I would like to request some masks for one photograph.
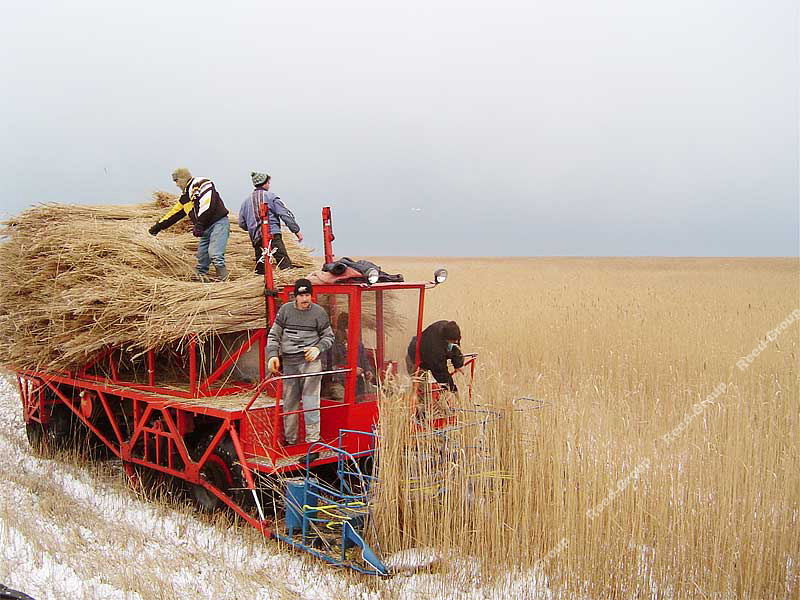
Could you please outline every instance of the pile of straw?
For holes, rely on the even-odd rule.
[[[231,279],[227,282],[201,283],[192,281],[197,243],[188,218],[153,238],[147,230],[175,200],[174,196],[158,191],[151,202],[138,205],[88,206],[53,204],[39,205],[4,223],[0,232],[5,238],[0,247],[0,323],[0,363],[11,367],[67,369],[81,365],[96,352],[110,345],[141,351],[185,339],[191,333],[202,338],[212,333],[228,333],[264,326],[264,278],[253,275],[254,253],[247,233],[239,229],[231,214],[232,229],[225,257]],[[287,251],[299,268],[275,272],[276,285],[289,284],[312,269],[314,265],[308,250],[286,235]]]

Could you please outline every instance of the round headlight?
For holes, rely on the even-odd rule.
[[[443,283],[447,280],[448,274],[448,270],[442,268],[435,271],[434,275],[434,279],[435,283],[439,284]]]
[[[377,283],[379,279],[379,271],[374,268],[370,268],[366,274],[366,279],[370,285]]]

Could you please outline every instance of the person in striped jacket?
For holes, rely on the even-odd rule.
[[[210,264],[214,264],[217,281],[224,281],[228,277],[225,261],[225,253],[230,230],[228,211],[214,185],[210,179],[203,177],[193,177],[187,168],[180,168],[173,171],[172,178],[182,193],[176,204],[149,229],[149,233],[155,235],[176,223],[188,215],[193,224],[192,234],[199,239],[197,253],[197,275],[201,281],[209,281],[208,273]]]

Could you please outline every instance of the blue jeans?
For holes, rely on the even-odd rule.
[[[227,216],[218,220],[207,229],[199,240],[197,252],[197,271],[201,274],[207,274],[211,263],[213,263],[216,269],[225,266],[225,252],[230,231],[230,224]]]

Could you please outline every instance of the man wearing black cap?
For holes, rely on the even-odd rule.
[[[307,279],[303,278],[296,281],[294,287],[294,301],[283,304],[279,309],[268,336],[267,348],[268,368],[273,374],[282,368],[283,375],[320,373],[322,369],[320,354],[331,348],[334,338],[328,315],[323,308],[312,302],[312,283]],[[283,411],[290,412],[298,410],[302,398],[306,430],[305,440],[308,444],[319,440],[320,425],[319,408],[321,375],[284,380],[283,389]],[[286,445],[297,444],[298,414],[284,416],[284,430]]]
[[[422,332],[420,342],[420,369],[430,371],[437,382],[447,385],[450,390],[456,392],[457,388],[448,369],[447,360],[451,361],[455,369],[460,369],[464,364],[464,357],[460,349],[461,333],[458,324],[454,321],[441,320],[434,323],[429,326]],[[409,373],[413,373],[415,369],[415,361],[417,338],[415,335],[410,341],[407,352],[407,366]]]

